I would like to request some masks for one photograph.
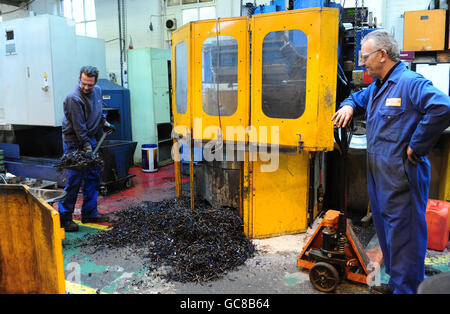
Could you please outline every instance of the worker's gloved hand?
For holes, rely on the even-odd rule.
[[[106,133],[110,134],[114,132],[116,129],[116,127],[112,124],[109,123],[105,121],[105,123],[103,127],[103,131]]]
[[[86,157],[90,158],[93,157],[93,150],[91,145],[89,144],[87,144],[87,145],[83,147],[84,152],[86,153]]]
[[[83,148],[84,151],[87,152],[92,152],[93,150],[91,145],[90,144],[86,144]]]

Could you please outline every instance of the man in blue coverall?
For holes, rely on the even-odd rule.
[[[424,279],[425,267],[424,263],[427,246],[427,226],[425,216],[430,180],[430,164],[426,156],[438,140],[439,136],[450,124],[450,98],[432,85],[432,83],[421,75],[407,69],[405,65],[399,61],[399,48],[393,36],[384,30],[378,30],[370,33],[363,38],[361,50],[361,60],[369,75],[375,79],[368,88],[354,93],[341,103],[340,109],[333,115],[332,119],[337,127],[345,127],[351,120],[354,113],[366,112],[367,160],[367,176],[369,197],[374,225],[383,255],[386,272],[390,277],[389,283],[371,288],[373,293],[416,293],[418,286]]]
[[[97,68],[89,66],[81,67],[79,79],[79,84],[66,98],[64,102],[64,119],[62,124],[63,142],[63,150],[65,155],[80,149],[91,154],[97,143],[95,136],[100,128],[107,132],[112,132],[115,128],[107,122],[103,114],[103,104],[102,93],[100,87],[96,85],[98,78],[98,72]],[[97,200],[100,184],[100,173],[98,168],[93,168],[82,171],[67,170],[67,179],[65,190],[67,194],[63,201],[58,203],[61,225],[67,232],[73,232],[78,231],[78,225],[72,220],[72,216],[80,187],[83,185],[83,202],[81,211],[82,223],[97,222],[105,222],[109,220],[107,216],[98,213],[97,208]]]

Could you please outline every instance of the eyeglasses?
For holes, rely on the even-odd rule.
[[[95,84],[91,84],[85,83],[81,81],[80,80],[80,85],[84,86],[85,87],[91,88],[95,86]]]
[[[368,53],[361,53],[361,61],[365,63],[371,54],[381,51],[383,49],[379,49]]]

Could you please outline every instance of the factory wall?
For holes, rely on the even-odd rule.
[[[31,14],[35,15],[40,14],[45,14],[60,15],[60,11],[59,0],[38,0],[29,5],[29,10],[22,8],[17,7],[4,4],[0,4],[0,9],[2,20],[3,21],[26,17]]]
[[[165,25],[166,18],[176,18],[178,27],[182,25],[182,9],[194,7],[198,5],[187,5],[172,7],[166,7],[164,1],[132,0],[127,0],[125,9],[126,33],[125,43],[127,48],[130,43],[130,38],[134,48],[169,48],[170,32],[166,30]],[[97,29],[98,37],[105,39],[106,49],[106,58],[107,74],[116,77],[118,83],[120,83],[120,51],[117,1],[105,0],[96,0]],[[216,12],[220,12],[219,17],[231,17],[240,15],[240,0],[216,0]],[[200,4],[197,6],[207,6],[211,4]],[[258,1],[262,4],[270,1]],[[126,61],[126,54],[123,59]],[[152,29],[149,28],[151,23]]]
[[[134,48],[154,47],[159,48],[163,47],[162,32],[160,26],[159,19],[152,18],[154,28],[151,32],[149,28],[151,15],[161,16],[161,4],[157,1],[133,0],[126,0],[125,18],[126,29],[125,47],[128,47],[131,37]],[[96,0],[97,36],[105,40],[106,65],[109,78],[113,78],[111,75],[115,76],[118,83],[120,84],[120,49],[117,1],[105,0]],[[126,63],[126,52],[123,58],[124,63]]]
[[[187,5],[172,7],[166,7],[163,1],[133,0],[127,0],[126,13],[127,34],[126,43],[127,48],[131,37],[134,48],[152,47],[157,48],[169,48],[170,32],[165,29],[165,19],[170,18],[176,18],[178,27],[182,25],[182,9],[194,7],[197,5]],[[120,80],[120,54],[118,36],[119,38],[119,29],[117,19],[117,1],[105,0],[96,0],[96,6],[98,37],[106,40],[106,58],[107,72],[112,73]],[[403,43],[403,16],[405,9],[412,10],[423,10],[428,8],[430,0],[401,0],[397,1],[377,0],[364,0],[365,4],[377,19],[377,26],[385,28],[395,34],[401,48]],[[216,13],[219,18],[231,17],[240,15],[241,0],[216,0]],[[355,1],[343,1],[345,7],[355,7]],[[255,4],[269,4],[271,0],[257,0]],[[362,5],[363,0],[358,0],[358,5]],[[150,31],[150,22],[153,26]],[[198,4],[204,6],[209,4]]]
[[[60,9],[59,0],[37,0],[39,1],[35,1],[29,6],[31,11],[32,11],[36,14],[45,14],[60,15],[61,10]]]
[[[27,10],[19,9],[17,7],[4,4],[0,4],[0,11],[2,12],[1,17],[1,21],[5,21],[13,19],[22,18],[28,16],[29,12]]]
[[[125,46],[128,47],[131,39],[134,48],[150,47],[155,48],[169,48],[170,32],[165,29],[165,18],[176,18],[178,27],[182,25],[182,9],[198,6],[207,6],[211,4],[185,5],[166,8],[165,1],[151,0],[126,0],[125,18],[126,28]],[[120,59],[118,15],[117,1],[107,0],[96,0],[97,29],[98,37],[105,40],[106,68],[108,78],[112,75],[116,77],[118,83],[120,83]],[[397,1],[377,0],[363,0],[365,4],[377,19],[377,26],[386,28],[394,34],[402,49],[403,39],[403,19],[405,8],[409,10],[426,10],[431,0],[401,0]],[[215,0],[217,17],[222,18],[240,16],[240,4],[247,1],[235,0]],[[35,14],[41,14],[48,13],[57,15],[60,13],[59,0],[39,0],[30,5],[30,10]],[[0,4],[0,10],[3,12],[16,11],[12,13],[2,15],[3,21],[30,15],[28,11],[11,6]],[[345,7],[355,7],[355,1],[343,1]],[[271,0],[257,0],[255,4],[269,4]],[[126,70],[126,53],[124,59],[124,67]],[[363,1],[358,0],[358,5],[362,5]]]

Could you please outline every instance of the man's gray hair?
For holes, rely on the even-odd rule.
[[[391,60],[396,62],[400,60],[399,56],[400,52],[397,42],[393,35],[385,30],[381,29],[381,30],[372,31],[365,36],[362,40],[361,45],[371,39],[373,43],[373,49],[376,50],[382,49],[386,50],[387,54]]]

